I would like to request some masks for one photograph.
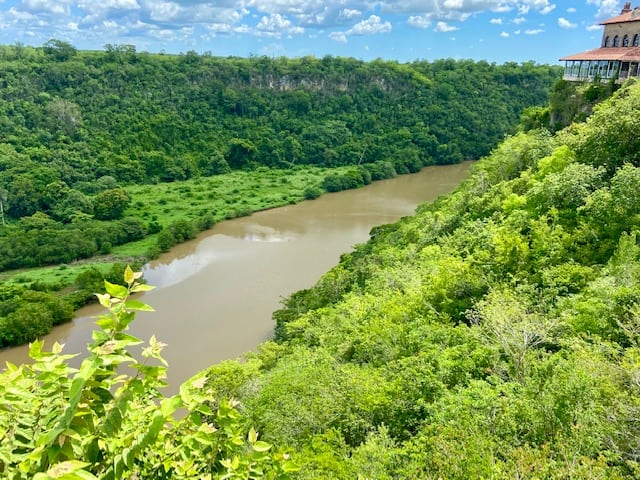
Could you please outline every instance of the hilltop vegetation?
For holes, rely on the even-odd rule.
[[[178,180],[256,166],[289,167],[294,164],[331,166],[401,159],[406,163],[452,163],[485,155],[516,123],[524,107],[546,104],[548,88],[558,77],[559,69],[530,63],[497,65],[484,62],[442,60],[434,62],[420,61],[408,64],[384,61],[365,62],[343,58],[220,58],[189,53],[177,56],[138,53],[124,46],[107,46],[106,52],[83,52],[57,40],[40,49],[16,46],[0,47],[1,74],[0,141],[7,144],[1,170],[8,171],[30,160],[42,168],[42,182],[61,181],[85,194],[96,193],[88,183],[108,175],[120,183],[149,183]],[[16,218],[43,208],[37,197],[29,207],[8,203]],[[1,178],[8,188],[24,170]],[[14,150],[27,156],[10,161]]]

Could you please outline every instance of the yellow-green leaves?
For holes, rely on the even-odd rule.
[[[85,470],[84,467],[88,467],[89,463],[75,460],[69,460],[56,464],[46,471],[46,473],[39,473],[34,476],[34,480],[99,480],[95,476]]]
[[[160,394],[168,365],[161,355],[165,344],[152,336],[142,353],[142,362],[130,350],[142,341],[124,332],[138,311],[153,311],[151,307],[129,296],[136,291],[146,291],[152,288],[137,282],[142,274],[127,267],[124,274],[125,286],[105,282],[106,293],[97,295],[100,302],[109,311],[99,317],[97,323],[102,329],[93,333],[93,342],[79,369],[69,367],[67,362],[74,355],[62,355],[62,346],[55,344],[52,352],[43,352],[43,342],[34,342],[30,349],[34,364],[17,367],[10,364],[0,375],[0,477],[15,480],[115,480],[127,478],[171,478],[177,480],[199,478],[271,478],[286,479],[293,467],[284,455],[271,453],[272,445],[259,440],[254,429],[247,434],[236,402],[216,399],[206,385],[207,376],[202,376],[190,385],[181,387],[181,394],[167,398]],[[179,419],[172,418],[178,407],[188,411]]]
[[[142,272],[133,272],[133,271],[129,265],[127,265],[124,271],[124,281],[129,285],[133,285],[134,281],[142,277]]]

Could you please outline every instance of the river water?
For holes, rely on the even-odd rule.
[[[337,264],[342,253],[350,251],[355,244],[367,241],[372,226],[390,223],[413,213],[417,205],[451,191],[464,177],[470,165],[466,164],[427,167],[419,173],[376,182],[363,188],[325,195],[315,200],[266,211],[220,223],[191,241],[179,245],[144,267],[145,280],[158,288],[139,297],[156,309],[153,313],[140,313],[131,326],[131,333],[146,341],[153,335],[168,345],[162,354],[169,363],[169,389],[175,391],[178,385],[201,369],[223,360],[236,358],[271,337],[274,325],[271,314],[281,306],[281,300],[295,291],[313,286],[321,275]],[[65,344],[65,353],[84,352],[94,326],[93,316],[104,311],[100,306],[93,305],[78,311],[74,321],[55,328],[45,339],[47,348],[55,341]],[[0,366],[7,360],[17,364],[28,361],[28,348],[24,346],[0,351]]]

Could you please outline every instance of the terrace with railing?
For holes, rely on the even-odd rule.
[[[604,28],[601,45],[599,48],[563,57],[560,60],[565,62],[563,79],[571,81],[600,81],[604,82],[613,81],[620,83],[624,82],[627,78],[640,76],[640,7],[631,8],[630,3],[626,3],[620,14],[600,23]]]

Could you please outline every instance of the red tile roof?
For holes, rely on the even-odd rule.
[[[640,62],[640,47],[608,47],[604,48],[599,48],[567,56],[560,58],[560,61],[573,60],[616,60],[628,62]]]

